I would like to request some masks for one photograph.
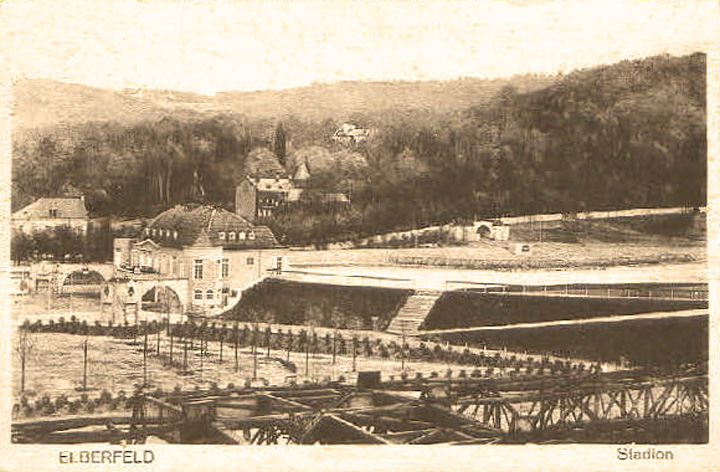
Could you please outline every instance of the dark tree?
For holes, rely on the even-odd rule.
[[[275,135],[273,149],[275,155],[276,155],[279,162],[284,168],[287,163],[286,156],[287,158],[286,144],[287,146],[287,136],[282,122],[279,122],[276,127],[275,131]]]

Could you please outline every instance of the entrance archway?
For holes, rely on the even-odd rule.
[[[105,277],[99,272],[94,270],[80,269],[71,272],[66,275],[62,282],[62,293],[71,293],[74,295],[96,297],[100,296],[101,291],[107,284]]]
[[[487,225],[483,224],[479,226],[478,226],[476,231],[479,239],[489,239],[491,234],[491,228]]]
[[[182,303],[180,297],[172,288],[164,286],[154,286],[145,292],[141,298],[141,310],[146,311],[160,313],[182,313]]]

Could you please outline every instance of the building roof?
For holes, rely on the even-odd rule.
[[[349,198],[343,193],[324,193],[322,196],[322,201],[325,203],[350,203]]]
[[[297,167],[293,177],[294,181],[305,181],[309,179],[310,175],[306,162],[301,162]]]
[[[252,185],[256,187],[258,191],[277,192],[288,193],[293,187],[291,180],[286,177],[277,177],[273,178],[265,177],[254,177],[248,176],[247,178]]]
[[[360,141],[369,138],[372,133],[371,129],[365,129],[359,128],[353,124],[346,123],[336,130],[334,134],[333,139],[338,139],[349,138],[356,141]]]
[[[13,213],[12,218],[19,220],[45,220],[54,219],[58,220],[77,219],[88,219],[88,214],[83,197],[71,197],[69,198],[40,198],[33,203]]]
[[[288,193],[288,195],[287,200],[294,203],[300,201],[302,195],[304,191],[304,189],[300,188],[292,188]]]
[[[221,246],[227,249],[263,248],[276,247],[278,243],[270,229],[264,226],[255,226],[245,219],[236,214],[223,209],[205,205],[178,205],[161,213],[153,219],[146,230],[145,236],[153,240],[162,246],[173,247],[204,246]],[[229,237],[231,232],[235,234],[234,241]],[[222,232],[225,239],[220,239]]]

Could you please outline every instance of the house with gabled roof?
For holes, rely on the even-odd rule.
[[[195,311],[211,314],[226,309],[238,301],[242,291],[273,272],[282,262],[279,245],[271,230],[265,226],[254,225],[239,215],[221,208],[205,205],[178,205],[157,215],[147,226],[139,239],[119,238],[115,240],[115,265],[121,270],[134,274],[155,274],[159,277],[188,279],[188,297]]]
[[[295,189],[292,180],[286,176],[278,174],[272,177],[248,176],[240,182],[236,189],[235,201],[236,213],[242,217],[251,220],[271,217],[277,209],[288,202],[290,193]]]
[[[371,138],[375,132],[374,130],[360,128],[353,124],[349,123],[344,123],[341,127],[336,130],[332,138],[335,141],[345,145],[356,144],[367,140]]]
[[[306,162],[301,162],[297,167],[292,178],[282,174],[259,176],[248,175],[236,186],[235,199],[235,205],[236,213],[242,217],[251,221],[262,219],[272,218],[280,208],[291,208],[303,205],[303,195],[307,189],[310,178],[310,173]],[[349,197],[342,193],[329,193],[325,192],[320,196],[321,203],[329,207],[347,207],[350,203]]]
[[[89,222],[89,216],[85,204],[84,196],[73,197],[53,198],[47,197],[41,198],[12,214],[11,223],[13,229],[27,234],[31,234],[61,227],[66,227],[82,235],[86,235]]]

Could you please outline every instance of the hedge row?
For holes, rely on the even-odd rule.
[[[627,315],[656,312],[707,308],[708,302],[701,300],[685,300],[625,298],[594,298],[535,295],[527,294],[521,296],[512,294],[465,292],[445,292],[436,302],[426,319],[421,329],[438,329],[463,328],[521,323],[590,318],[618,315]]]
[[[580,325],[519,329],[490,332],[472,332],[443,335],[441,339],[455,343],[466,343],[471,346],[482,346],[492,348],[503,346],[510,350],[518,349],[580,359],[589,359],[600,362],[624,362],[637,366],[666,371],[674,371],[690,365],[706,369],[709,357],[708,344],[708,317],[692,317],[688,318],[673,318],[633,320],[611,323],[596,323]]]
[[[267,279],[243,293],[242,301],[223,316],[226,320],[243,321],[256,321],[279,324],[300,325],[312,325],[332,328],[349,329],[385,329],[402,305],[413,292],[412,290],[369,287],[357,287],[297,282],[275,279]],[[377,320],[378,326],[373,326],[373,317]]]

